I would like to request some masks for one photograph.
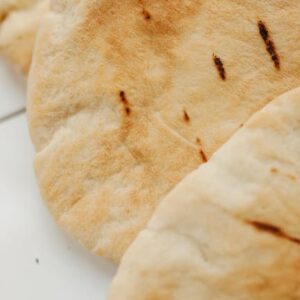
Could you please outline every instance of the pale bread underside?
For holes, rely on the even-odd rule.
[[[208,158],[254,113],[276,96],[300,84],[300,40],[298,36],[300,1],[267,1],[167,0],[84,0],[52,0],[52,10],[47,16],[39,33],[29,84],[29,102],[28,106],[30,130],[37,152],[35,167],[42,194],[59,224],[93,252],[113,259],[118,260],[139,231],[143,228],[159,201],[187,174]]]
[[[36,36],[41,19],[48,10],[49,2],[48,0],[44,0],[28,8],[16,11],[11,13],[0,26],[0,54],[2,55],[16,66],[24,75],[28,74],[32,58]]]
[[[217,299],[222,300],[275,300],[300,299],[300,108],[300,88],[285,94],[258,113],[213,156],[209,162],[187,176],[162,202],[154,214],[146,229],[142,231],[124,256],[110,292],[109,300],[199,300]]]

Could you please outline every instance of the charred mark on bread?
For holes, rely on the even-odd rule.
[[[209,160],[208,159],[204,151],[202,149],[199,151],[200,155],[200,156],[203,162],[205,163]]]
[[[144,5],[143,0],[139,0],[139,3],[142,8],[142,13],[145,20],[150,20],[151,18],[151,14],[145,9]]]
[[[282,238],[290,241],[294,243],[300,244],[300,239],[292,237],[291,237],[288,235],[278,227],[267,223],[265,223],[258,221],[248,221],[245,223],[247,223],[255,228],[256,230],[268,233],[273,235],[279,238]]]
[[[185,111],[187,110],[183,110],[183,118],[186,123],[189,123],[190,121],[191,120],[189,114]]]
[[[149,12],[143,8],[142,13],[145,19],[146,20],[150,20],[151,18],[151,16]]]
[[[264,22],[260,20],[258,23],[257,23],[260,35],[264,42],[266,47],[266,49],[270,56],[273,62],[276,69],[279,70],[280,70],[280,59],[278,54],[274,43],[272,39],[269,31]]]
[[[131,110],[129,106],[129,102],[126,97],[126,95],[124,91],[120,91],[119,94],[120,99],[124,106],[125,112],[128,116],[129,114],[130,116]]]
[[[128,100],[126,99],[126,95],[124,91],[120,91],[119,96],[120,94],[120,98],[123,103],[128,103]]]
[[[128,107],[126,107],[125,110],[126,114],[129,115],[130,115],[131,111],[132,110]]]
[[[221,58],[214,54],[213,55],[213,60],[219,74],[220,78],[224,81],[226,80],[226,71],[223,63],[221,59]]]

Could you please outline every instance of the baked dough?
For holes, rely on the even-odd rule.
[[[0,27],[0,54],[16,66],[23,74],[27,75],[29,71],[33,53],[37,33],[42,16],[48,11],[49,1],[45,0],[34,5],[29,8],[12,12],[5,20]]]
[[[210,299],[227,300],[277,300],[300,299],[300,198],[300,88],[280,97],[257,114],[211,158],[209,162],[187,176],[161,203],[145,230],[142,231],[124,256],[110,292],[109,300],[206,300]]]
[[[94,0],[76,1],[58,0],[51,3],[52,9],[45,17],[38,38],[29,81],[28,117],[31,135],[36,149],[35,169],[43,198],[60,226],[94,253],[118,261],[138,233],[146,224],[161,199],[187,174],[209,159],[213,153],[239,129],[249,117],[277,96],[290,89],[300,85],[300,41],[299,37],[300,19],[300,0],[281,1],[183,0]]]

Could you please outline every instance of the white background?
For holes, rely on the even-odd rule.
[[[26,117],[23,111],[25,107],[25,80],[17,76],[12,69],[0,60],[0,300],[104,300],[110,282],[116,267],[103,259],[93,256],[59,230],[44,205],[40,196],[34,175],[32,164],[34,153],[27,130]]]

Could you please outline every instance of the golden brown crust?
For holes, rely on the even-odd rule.
[[[208,1],[126,0],[52,1],[52,10],[45,20],[39,35],[29,86],[29,100],[28,109],[31,134],[37,150],[36,171],[44,198],[60,224],[96,253],[118,260],[137,232],[144,226],[160,199],[182,178],[201,163],[206,161],[249,117],[276,96],[300,83],[299,41],[297,27],[300,23],[298,15],[300,1],[283,1],[286,5],[282,11],[282,1],[222,1],[222,6],[218,0]],[[275,67],[260,33],[258,20],[263,21],[275,46],[280,62],[280,70]]]

